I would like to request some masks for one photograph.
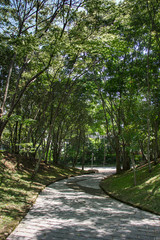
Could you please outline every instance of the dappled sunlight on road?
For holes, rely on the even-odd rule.
[[[138,239],[153,240],[160,239],[160,224],[159,217],[124,204],[112,199],[105,195],[100,193],[96,195],[86,193],[88,186],[93,187],[93,192],[97,190],[98,181],[104,177],[104,175],[100,173],[99,175],[95,174],[79,176],[58,182],[51,185],[44,190],[37,199],[37,201],[13,234],[11,234],[8,240],[19,240],[21,239],[26,240],[31,239],[36,240],[40,240],[44,239],[49,240],[56,240],[60,239],[69,240],[83,240],[128,239]],[[78,185],[81,187],[76,190],[73,188]],[[83,191],[83,187],[85,187],[85,191]],[[97,177],[97,183],[95,184]]]

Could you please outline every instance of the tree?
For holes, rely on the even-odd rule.
[[[150,168],[152,158],[156,164],[159,153],[159,129],[160,125],[159,118],[159,58],[160,54],[159,35],[159,2],[155,0],[147,1],[140,1],[126,0],[116,5],[114,1],[98,1],[94,0],[84,1],[51,1],[46,0],[40,1],[2,1],[0,16],[2,23],[0,50],[1,73],[0,77],[1,89],[0,135],[12,146],[12,151],[18,153],[24,151],[31,157],[41,156],[36,168],[37,170],[42,159],[47,163],[59,163],[62,159],[69,162],[74,166],[81,160],[91,161],[92,149],[98,157],[106,145],[99,140],[95,141],[88,137],[97,133],[106,137],[108,151],[116,153],[116,163],[117,173],[128,170],[131,164],[131,157],[141,153],[143,160],[147,160]]]
[[[18,105],[29,86],[48,70],[54,58],[57,54],[59,45],[67,25],[72,22],[72,18],[78,8],[81,4],[81,2],[71,1],[53,1],[51,4],[50,1],[43,0],[41,1],[11,1],[7,2],[5,1],[1,3],[2,34],[1,35],[2,43],[1,47],[5,46],[5,49],[2,53],[2,58],[7,50],[10,54],[12,61],[9,65],[9,59],[5,58],[6,60],[2,66],[2,71],[3,77],[1,78],[3,95],[1,98],[1,105],[0,133],[0,137],[9,119],[16,107]],[[7,96],[10,100],[8,105],[7,101]],[[4,120],[3,115],[6,115]],[[7,15],[5,17],[6,11]]]

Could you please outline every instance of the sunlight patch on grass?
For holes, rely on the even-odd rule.
[[[108,178],[102,181],[100,185],[105,191],[109,193],[113,196],[123,201],[128,203],[142,208],[155,213],[160,214],[160,200],[159,202],[160,196],[160,164],[157,165],[152,167],[152,172],[150,173],[149,174],[148,167],[146,166],[137,170],[136,179],[137,177],[137,184],[135,187],[134,184],[133,172],[130,171],[123,174],[115,175]]]
[[[155,175],[157,176],[153,177],[152,178],[147,180],[146,183],[147,184],[155,184],[156,181],[160,181],[160,175]]]

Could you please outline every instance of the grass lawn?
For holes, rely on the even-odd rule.
[[[46,164],[42,163],[39,171],[34,179],[35,180],[31,180],[31,176],[35,165],[30,159],[19,157],[20,165],[19,170],[17,170],[17,155],[12,155],[8,153],[0,153],[0,240],[6,239],[9,234],[18,224],[28,211],[35,201],[38,195],[45,187],[47,185],[61,179],[66,177],[78,175],[86,172],[77,169],[46,165]]]
[[[134,186],[134,180],[133,171],[129,171],[125,173],[117,175],[113,175],[101,181],[100,185],[104,191],[111,195],[112,196],[122,201],[130,204],[140,208],[144,210],[150,211],[157,214],[160,214],[160,163],[156,164],[158,165],[152,165],[152,171],[153,172],[149,173],[148,168],[148,166],[145,166],[137,168],[136,173],[136,178],[137,184],[138,185]]]

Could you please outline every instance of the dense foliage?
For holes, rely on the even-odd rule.
[[[159,70],[160,62],[160,2],[156,0],[125,0],[117,3],[113,0],[51,0],[36,0],[32,1],[22,0],[3,0],[0,4],[0,17],[1,23],[0,40],[0,134],[2,143],[9,146],[12,152],[25,154],[33,158],[38,158],[36,169],[37,170],[42,159],[49,163],[57,163],[61,162],[75,166],[78,163],[91,163],[103,164],[116,162],[117,172],[129,169],[131,164],[140,159],[148,162],[150,171],[151,167],[150,160],[156,161],[160,154],[159,150],[160,110],[160,96],[159,92],[160,76]]]

